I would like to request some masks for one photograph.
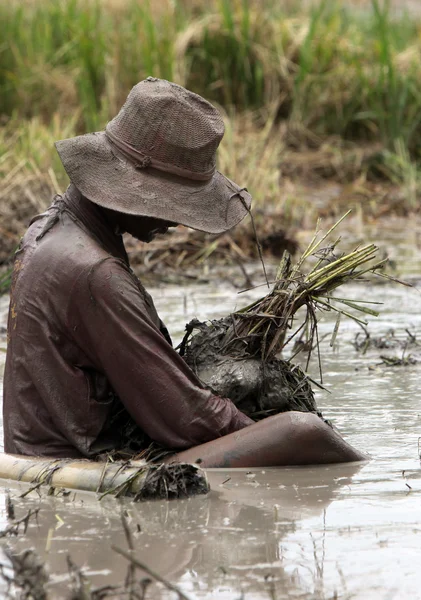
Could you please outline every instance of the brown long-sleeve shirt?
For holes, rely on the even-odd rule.
[[[16,255],[8,325],[8,346],[4,382],[4,431],[6,452],[31,455],[66,457],[93,457],[99,453],[122,448],[126,444],[125,432],[129,431],[140,439],[150,439],[168,448],[183,449],[214,439],[253,423],[230,402],[207,391],[171,346],[150,297],[130,269],[121,236],[114,233],[103,210],[82,197],[73,185],[65,195],[57,199],[50,209],[31,224]]]

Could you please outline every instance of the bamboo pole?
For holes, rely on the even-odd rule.
[[[177,463],[152,465],[143,461],[109,462],[104,463],[85,460],[63,459],[51,459],[5,454],[0,454],[0,478],[33,484],[28,491],[45,485],[56,488],[66,488],[99,493],[101,497],[108,494],[119,496],[128,496],[138,500],[161,498],[183,497],[206,493],[210,490],[205,472],[195,465]]]

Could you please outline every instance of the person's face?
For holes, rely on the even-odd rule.
[[[177,223],[151,217],[137,216],[114,212],[113,213],[114,219],[122,233],[127,232],[137,239],[147,243],[152,241],[156,235],[166,233],[169,227],[173,227],[177,226]]]

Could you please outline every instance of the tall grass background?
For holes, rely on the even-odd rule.
[[[421,134],[421,21],[402,11],[394,13],[387,2],[373,0],[361,8],[336,0],[310,2],[266,0],[90,0],[11,0],[0,4],[0,208],[4,222],[17,212],[16,188],[35,209],[42,204],[47,190],[58,191],[68,182],[53,147],[54,140],[100,129],[116,114],[133,84],[150,75],[175,81],[208,98],[222,109],[228,129],[220,149],[220,167],[228,176],[249,187],[258,202],[267,207],[279,202],[280,179],[301,152],[320,152],[339,175],[354,177],[367,172],[405,186],[407,209],[417,208],[420,187]]]

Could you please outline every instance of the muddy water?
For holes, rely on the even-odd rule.
[[[192,598],[235,600],[241,597],[255,600],[293,598],[318,599],[338,598],[381,599],[421,598],[421,477],[418,440],[421,435],[421,395],[419,391],[421,364],[409,367],[387,367],[380,364],[379,351],[370,351],[363,357],[350,345],[360,327],[343,321],[335,348],[331,349],[327,338],[322,342],[325,386],[330,391],[317,393],[319,405],[352,444],[370,453],[372,460],[366,464],[323,467],[208,471],[212,489],[208,496],[185,501],[138,504],[106,498],[100,502],[91,494],[72,494],[67,497],[18,497],[24,488],[6,482],[0,491],[0,529],[7,526],[5,503],[7,492],[12,497],[18,518],[34,507],[40,508],[38,520],[31,522],[26,534],[6,541],[13,549],[35,548],[46,562],[51,576],[51,597],[60,598],[68,595],[67,554],[97,586],[124,581],[126,561],[111,550],[111,544],[127,548],[120,521],[121,511],[127,511],[138,559],[178,586]],[[226,287],[192,287],[186,292],[171,287],[152,291],[159,309],[177,340],[183,334],[181,325],[194,316],[201,318],[220,315],[249,300]],[[347,297],[384,301],[381,317],[370,320],[371,335],[384,334],[392,325],[400,336],[407,327],[421,340],[420,292],[388,283],[380,286],[347,289]],[[419,275],[421,266],[417,251],[410,252],[402,246],[407,272]],[[149,588],[146,598],[176,598],[159,583]],[[334,318],[327,314],[320,323],[321,336],[331,330]],[[6,302],[0,298],[0,324],[4,324]],[[392,356],[402,351],[381,351]],[[315,364],[311,372],[317,377]]]

